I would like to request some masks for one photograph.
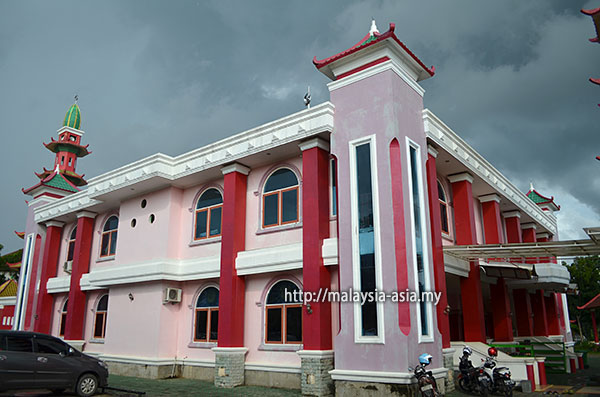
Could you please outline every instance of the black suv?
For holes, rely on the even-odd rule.
[[[93,396],[98,389],[107,385],[108,371],[106,364],[102,361],[77,351],[60,339],[45,334],[20,331],[0,331],[0,391],[23,389],[48,389],[59,395],[66,389],[73,389],[80,396]]]

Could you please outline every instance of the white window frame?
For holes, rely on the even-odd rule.
[[[13,326],[13,330],[23,330],[27,304],[29,287],[30,287],[30,276],[36,240],[36,233],[31,233],[26,238],[25,248],[22,256],[23,260],[19,280],[21,281],[19,284],[19,291],[16,304],[14,317],[15,319]]]
[[[352,244],[352,257],[353,289],[360,292],[360,254],[358,224],[358,197],[356,159],[356,148],[361,145],[368,143],[370,147],[371,173],[373,212],[374,242],[375,258],[375,279],[377,291],[383,291],[381,255],[379,196],[378,191],[376,136],[374,134],[368,136],[353,140],[349,142],[349,146],[351,202]],[[384,309],[384,302],[376,302],[378,332],[378,336],[362,336],[362,314],[360,302],[354,302],[354,337],[355,343],[385,344]]]
[[[423,237],[422,241],[424,276],[425,274],[425,291],[431,291],[430,263],[429,256],[429,242],[426,236],[428,235],[427,231],[425,207],[425,199],[423,183],[423,179],[421,149],[419,145],[406,136],[406,146],[408,178],[409,185],[410,219],[412,243],[412,263],[414,276],[415,286],[414,290],[419,293],[423,292],[418,289],[419,283],[418,276],[415,233],[414,204],[412,191],[413,186],[410,148],[415,149],[417,158],[417,168],[416,173],[418,177],[417,186],[420,199],[420,208],[421,228]],[[416,307],[418,332],[418,343],[434,341],[434,327],[431,302],[426,302],[425,304],[429,333],[425,335],[422,334],[420,306]]]

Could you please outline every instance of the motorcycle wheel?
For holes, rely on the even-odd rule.
[[[479,385],[478,389],[480,397],[487,397],[488,395],[488,388],[484,386],[480,385]]]
[[[467,386],[469,382],[468,381],[465,377],[461,377],[460,379],[459,377],[458,384],[460,389],[465,392],[469,392],[470,390],[469,386],[468,388]]]
[[[504,396],[507,397],[513,397],[513,389],[511,388],[507,389],[509,390],[505,389],[504,392]]]

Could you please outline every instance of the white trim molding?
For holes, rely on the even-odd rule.
[[[522,222],[521,227],[522,230],[527,229],[532,229],[536,230],[537,229],[537,225],[534,223],[523,223]]]
[[[536,239],[538,239],[545,238],[550,239],[550,234],[546,232],[541,232],[543,233],[536,233]]]
[[[97,215],[96,213],[88,211],[81,211],[77,213],[77,218],[84,218],[82,217],[90,218],[94,219]]]
[[[503,212],[502,215],[505,219],[507,218],[511,218],[516,217],[520,219],[521,218],[521,214],[520,211],[516,210],[517,211],[511,211]]]
[[[432,155],[436,159],[439,154],[438,150],[437,150],[431,145],[427,145],[427,148],[428,154]]]
[[[58,227],[62,228],[65,224],[64,222],[54,221],[48,221],[46,222],[45,223],[46,227],[50,227],[55,226],[53,227]]]
[[[325,266],[336,265],[338,264],[338,241],[337,237],[325,239],[323,241],[322,251],[323,263]]]
[[[456,159],[475,175],[479,177],[503,198],[517,207],[528,215],[541,226],[555,236],[557,229],[556,219],[540,208],[485,159],[429,110],[425,109],[423,113],[424,129],[427,137],[438,146]]]
[[[302,242],[292,244],[239,252],[236,261],[237,275],[246,275],[298,269],[302,269]]]
[[[474,180],[472,176],[468,173],[467,172],[463,172],[458,174],[450,175],[447,177],[450,183],[454,183],[464,181],[466,181],[472,184]]]
[[[352,370],[335,369],[329,372],[333,380],[382,383],[405,384],[411,384],[417,382],[413,374],[409,372],[395,372]],[[442,378],[446,378],[448,374],[448,369],[441,367],[443,368],[436,368],[431,370],[436,379]]]
[[[240,173],[244,175],[248,175],[250,171],[250,168],[243,165],[239,163],[234,163],[222,167],[221,170],[222,174],[225,175],[234,172],[236,172]]]
[[[215,354],[219,353],[220,354],[239,354],[241,353],[245,355],[248,351],[248,348],[244,347],[215,347],[211,349]]]
[[[480,196],[478,198],[481,203],[492,202],[490,201],[495,201],[498,203],[502,202],[501,201],[501,197],[496,194],[490,194],[486,195]]]
[[[301,142],[298,144],[300,148],[301,151],[303,151],[311,149],[317,147],[329,152],[330,151],[330,147],[329,142],[326,141],[320,138],[316,137],[307,141]]]
[[[317,359],[326,358],[333,358],[334,356],[334,351],[332,350],[300,350],[296,352],[301,358],[319,358]]]

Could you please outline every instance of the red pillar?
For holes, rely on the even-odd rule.
[[[44,246],[44,252],[41,266],[40,285],[37,303],[37,307],[36,312],[38,316],[34,323],[34,331],[49,334],[51,329],[51,325],[53,308],[53,299],[52,295],[48,294],[46,286],[48,279],[56,276],[59,255],[60,245],[63,223],[59,222],[51,221],[46,223],[46,236]],[[35,279],[29,287],[35,291]]]
[[[236,163],[222,168],[224,176],[224,192],[222,222],[221,253],[219,308],[218,347],[244,347],[244,323],[245,281],[243,277],[237,275],[235,264],[238,252],[245,250],[245,236],[246,202],[248,168]]]
[[[486,338],[484,318],[483,302],[482,298],[479,266],[474,260],[470,264],[470,270],[467,278],[461,278],[461,297],[463,317],[465,341],[474,341],[485,342]],[[472,187],[473,178],[467,173],[448,176],[452,184],[454,208],[456,243],[458,245],[469,245],[477,243],[475,226]]]
[[[548,329],[544,295],[544,291],[537,289],[534,294],[531,295],[531,303],[533,311],[534,333],[535,336],[548,336]]]
[[[517,333],[519,337],[528,336],[533,336],[533,323],[531,303],[530,296],[527,290],[523,289],[515,289],[513,292],[513,298],[515,313],[517,328]]]
[[[561,334],[560,330],[558,310],[556,304],[555,293],[551,293],[550,297],[544,297],[545,304],[549,335],[559,335]]]
[[[519,243],[523,242],[522,237],[521,227],[520,220],[520,211],[511,211],[509,212],[504,212],[503,214],[505,221],[507,243]]]
[[[545,242],[550,241],[549,238],[549,234],[544,232],[545,233],[536,234],[536,241],[539,242]],[[551,258],[549,257],[541,257],[537,259],[539,259],[539,263],[547,263],[551,262]]]
[[[329,270],[323,265],[322,252],[323,240],[329,237],[329,158],[328,143],[317,138],[299,144],[302,151],[303,186],[302,193],[303,232],[303,290],[316,293],[320,290],[324,291],[331,286],[331,276]],[[331,302],[311,302],[311,313],[304,307],[302,312],[303,340],[305,350],[332,350]]]
[[[67,313],[64,340],[84,340],[85,319],[87,299],[86,293],[80,289],[80,281],[82,275],[89,272],[89,268],[91,256],[91,250],[93,238],[94,220],[96,214],[84,211],[78,214],[76,237],[70,281],[70,287],[67,308]]]
[[[539,380],[539,384],[542,386],[547,385],[547,379],[546,375],[545,362],[543,361],[539,361],[537,362],[538,368]]]
[[[523,242],[537,242],[536,233],[536,223],[527,223],[521,225],[522,233],[522,238]],[[526,263],[531,264],[538,263],[538,257],[526,257]]]
[[[536,389],[535,377],[534,373],[534,369],[533,364],[526,364],[526,368],[527,378],[531,383],[532,389],[532,391],[535,391]]]
[[[497,341],[513,341],[512,320],[508,290],[504,278],[498,278],[495,284],[490,284],[490,293],[492,297],[492,309],[494,329],[494,339]],[[502,221],[500,211],[500,200],[499,196],[494,194],[479,197],[482,207],[483,222],[485,239],[486,244],[499,244],[503,242]]]
[[[430,147],[426,164],[429,206],[430,212],[430,221],[432,245],[435,286],[435,290],[441,293],[440,301],[436,307],[437,320],[438,328],[442,337],[442,348],[450,348],[450,331],[448,314],[446,309],[448,305],[447,301],[446,280],[442,241],[441,220],[441,213],[438,196],[436,162],[437,151]]]

